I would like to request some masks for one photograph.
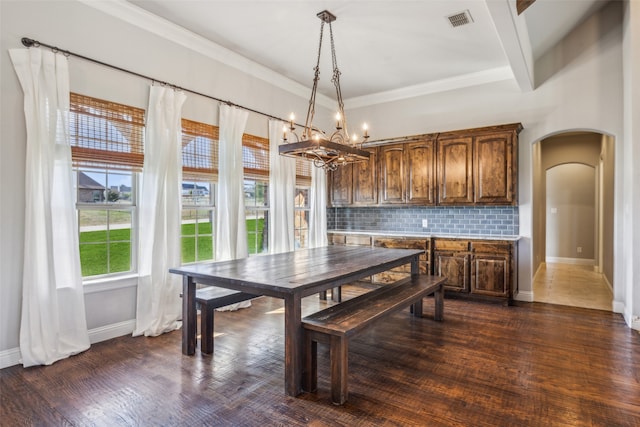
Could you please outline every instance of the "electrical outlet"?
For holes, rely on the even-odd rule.
[[[577,247],[577,253],[582,253],[582,247]]]
[[[422,219],[422,226],[423,228],[427,228],[428,226],[428,219]]]

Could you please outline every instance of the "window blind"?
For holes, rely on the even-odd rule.
[[[296,158],[296,185],[299,186],[307,187],[311,186],[311,172],[312,162],[306,159]]]
[[[73,93],[70,93],[70,104],[69,131],[74,166],[116,169],[135,171],[142,170],[144,159],[144,120],[145,110],[138,108]]]
[[[244,175],[245,179],[253,179],[264,180],[269,178],[269,143],[268,139],[248,134],[243,134],[243,159]]]
[[[208,124],[182,119],[182,142],[183,180],[205,181],[213,181],[217,180],[218,171],[219,127]]]

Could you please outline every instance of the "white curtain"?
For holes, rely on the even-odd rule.
[[[309,233],[309,248],[327,246],[328,242],[327,235],[327,227],[326,204],[327,197],[326,182],[326,173],[324,169],[312,166],[311,177],[312,175],[310,194],[310,210]]]
[[[69,92],[68,62],[63,55],[36,49],[14,49],[9,52],[24,93],[24,108],[27,130],[25,176],[25,224],[22,309],[20,331],[20,349],[23,366],[46,365],[88,349],[90,345],[86,322],[80,263],[77,221],[74,203],[74,191],[68,130]]]
[[[281,156],[278,150],[282,137],[283,122],[271,119],[269,123],[270,157],[269,202],[269,214],[268,235],[269,253],[278,253],[295,250],[294,227],[294,217],[295,211],[294,206],[296,170],[296,160],[289,157]]]
[[[247,111],[226,105],[220,106],[219,138],[218,190],[216,204],[216,222],[215,261],[222,261],[248,257],[248,250],[244,196],[243,154],[242,139],[248,116]],[[251,304],[250,300],[217,309],[221,311],[249,307]]]
[[[182,288],[180,276],[169,273],[169,268],[181,266],[181,195],[182,177],[181,128],[181,109],[186,98],[185,94],[166,87],[151,86],[146,130],[144,163],[139,212],[140,235],[138,249],[138,263],[139,275],[138,279],[136,325],[133,335],[155,336],[180,328],[181,306],[180,294]]]

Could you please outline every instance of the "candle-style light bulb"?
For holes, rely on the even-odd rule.
[[[365,122],[363,125],[363,134],[364,132],[363,136],[364,138],[368,138],[369,137],[368,132],[368,126]]]
[[[283,140],[286,141],[287,139],[287,129],[286,125],[283,125]]]
[[[294,128],[294,123],[295,117],[294,113],[291,113],[290,116],[290,129],[293,130]]]
[[[341,116],[340,112],[337,112],[335,117],[336,119],[337,124],[336,125],[336,129],[341,129],[341,123],[340,125]]]

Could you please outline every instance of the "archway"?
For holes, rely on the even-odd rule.
[[[612,137],[595,132],[583,131],[572,131],[556,134],[545,138],[534,145],[533,204],[533,241],[534,263],[533,300],[545,302],[611,310],[613,274],[613,226],[614,162],[613,153],[614,141]]]

